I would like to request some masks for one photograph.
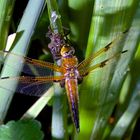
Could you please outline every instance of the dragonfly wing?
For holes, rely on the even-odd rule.
[[[8,78],[10,77],[5,77],[0,79],[0,88],[14,92],[16,91],[17,92],[23,94],[34,96],[40,96],[49,88],[51,83],[54,82],[58,82],[64,79],[64,77],[62,76],[57,76],[53,77],[55,76],[41,77],[32,77],[26,76],[23,76],[19,77],[14,77]],[[16,89],[13,89],[14,85],[12,84],[17,84],[18,82],[18,85]]]
[[[123,44],[126,36],[127,36],[128,32],[129,31],[126,31],[120,34],[120,35],[107,45],[103,48],[102,48],[98,51],[94,53],[89,57],[81,62],[78,66],[78,70],[80,71],[84,71],[84,69],[90,65],[94,60],[96,58],[109,50],[116,47],[119,48],[120,48],[122,47],[117,47],[118,46],[122,46],[122,42]]]
[[[8,66],[9,67],[17,70],[18,66],[19,66],[19,61],[20,63],[20,64],[24,64],[24,66],[22,72],[30,75],[35,75],[33,74],[34,72],[36,76],[37,75],[43,76],[48,74],[48,70],[50,69],[54,71],[61,72],[60,67],[52,63],[38,60],[27,57],[26,57],[16,54],[6,51],[0,51],[0,63],[4,63],[5,59],[5,57],[3,56],[10,57],[10,63],[7,64]],[[17,64],[15,60],[19,60]]]
[[[122,54],[127,52],[127,50],[124,51],[120,52],[119,52],[112,56],[108,58],[103,61],[92,66],[88,67],[85,68],[84,71],[82,70],[79,71],[81,77],[85,76],[90,72],[99,68],[101,68],[105,67],[108,63],[112,62],[112,59],[114,59],[121,55]]]

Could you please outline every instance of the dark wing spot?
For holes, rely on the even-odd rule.
[[[7,79],[11,77],[9,77],[1,77],[0,79]]]
[[[120,53],[125,53],[129,50],[125,50]]]
[[[102,62],[101,61],[100,67],[104,67],[109,59],[106,60]]]
[[[109,48],[110,50],[110,45],[113,43],[111,42],[106,46],[105,45],[105,50],[106,52]]]

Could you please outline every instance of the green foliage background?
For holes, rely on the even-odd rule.
[[[119,35],[122,32],[129,29],[128,35],[118,47],[122,48],[122,50],[128,50],[128,52],[120,57],[115,63],[109,65],[101,70],[96,71],[87,76],[79,87],[80,105],[80,127],[81,131],[78,135],[74,129],[72,124],[68,124],[67,117],[68,108],[67,105],[67,100],[64,94],[59,92],[64,92],[60,87],[58,91],[58,85],[55,85],[55,95],[61,95],[61,97],[55,97],[54,99],[52,123],[52,139],[69,139],[69,135],[73,139],[92,139],[96,140],[105,139],[131,139],[135,125],[139,117],[140,102],[139,87],[136,85],[139,85],[140,53],[139,45],[140,27],[140,4],[138,0],[129,0],[119,1],[114,0],[110,1],[102,0],[71,0],[67,1],[59,0],[57,2],[54,0],[39,1],[31,0],[28,3],[19,23],[13,23],[13,9],[16,1],[0,0],[0,48],[1,50],[5,49],[9,31],[9,26],[15,24],[13,29],[17,29],[17,36],[11,50],[16,53],[23,55],[26,55],[29,45],[33,40],[38,39],[41,43],[43,47],[47,46],[45,36],[49,24],[51,23],[52,28],[56,27],[58,32],[62,32],[62,25],[69,28],[71,32],[69,37],[74,43],[76,51],[76,54],[80,60],[82,60],[106,45]],[[3,122],[13,96],[13,94],[2,90],[1,88],[0,93],[0,120]],[[28,116],[29,112],[26,112],[23,118],[35,118],[38,114],[48,102],[41,98],[37,105],[33,105],[30,111],[30,116]],[[18,75],[18,72],[9,70],[5,65],[1,76],[9,76]],[[52,11],[57,11],[61,18],[60,18],[58,22],[49,22],[52,20],[50,15]],[[95,60],[93,64],[105,59],[114,53],[112,49],[108,54],[103,56],[96,60]],[[108,120],[111,116],[114,121],[110,124]],[[13,89],[16,88],[17,83],[12,83]],[[49,90],[51,97],[54,91]],[[35,135],[40,135],[40,131]],[[48,9],[44,8],[47,5]],[[39,56],[44,59],[44,56]],[[41,140],[43,135],[41,135]]]

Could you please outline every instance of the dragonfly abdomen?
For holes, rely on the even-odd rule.
[[[67,94],[69,105],[72,115],[73,121],[75,125],[77,132],[78,132],[80,131],[79,126],[79,114],[78,105],[79,101],[78,90],[78,86],[77,79],[75,78],[71,79],[67,79],[67,77],[65,81],[65,86]]]

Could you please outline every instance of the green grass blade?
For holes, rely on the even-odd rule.
[[[22,34],[20,38],[14,47],[12,51],[12,52],[23,55],[26,55],[28,48],[32,35],[34,32],[35,27],[40,14],[42,8],[44,3],[44,0],[39,1],[37,0],[30,0],[28,3],[28,4],[21,20],[17,30],[17,34],[21,33],[22,31]],[[13,93],[9,93],[11,92],[3,89],[0,89],[0,120],[4,120],[6,113],[8,109],[8,107],[12,99],[13,95]],[[20,60],[13,60],[15,61],[14,62],[19,64],[18,71],[11,69],[5,65],[7,65],[7,63],[13,63],[11,62],[10,61],[11,58],[7,58],[7,59],[2,71],[1,77],[10,76],[15,76],[19,74],[19,70],[21,70],[22,66],[20,63]],[[17,83],[12,82],[10,86],[11,86],[11,90],[13,87],[13,90],[17,88],[16,87]]]
[[[16,0],[9,0],[11,1],[7,0],[0,0],[0,50],[3,50],[5,48],[6,44],[6,42],[9,30],[9,27],[11,20],[12,13],[15,1]]]
[[[139,83],[138,81],[137,86],[133,94],[133,96],[128,107],[124,113],[118,121],[111,133],[110,137],[109,138],[109,139],[114,140],[121,140],[125,134],[126,132],[134,122],[136,118],[138,113],[139,113],[140,107],[140,86],[139,88],[140,82]]]
[[[102,139],[108,120],[117,101],[123,81],[125,77],[125,73],[127,72],[128,65],[132,60],[136,51],[139,39],[139,25],[137,15],[135,15],[136,9],[138,9],[138,1],[120,2],[116,1],[112,1],[107,2],[103,0],[104,1],[96,1],[95,3],[91,27],[86,55],[88,57],[94,49],[94,52],[105,46],[107,44],[121,32],[129,28],[130,24],[131,26],[130,32],[127,37],[124,41],[124,45],[118,46],[119,48],[123,47],[124,50],[128,50],[128,52],[120,57],[119,61],[116,61],[115,64],[111,64],[107,66],[101,70],[96,71],[92,74],[89,75],[87,79],[85,79],[80,89],[81,98],[80,103],[81,106],[80,109],[81,133],[75,138],[80,139],[92,139],[96,140]],[[108,58],[113,53],[112,51],[108,54]],[[127,19],[128,16],[132,18]],[[131,35],[133,32],[133,36]],[[102,56],[105,58],[106,56]]]
[[[46,93],[41,96],[29,109],[25,112],[21,119],[26,119],[27,118],[32,119],[37,117],[42,110],[54,95],[54,89],[55,88],[51,87],[46,91]]]

